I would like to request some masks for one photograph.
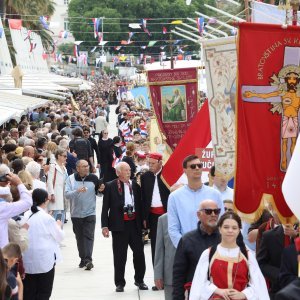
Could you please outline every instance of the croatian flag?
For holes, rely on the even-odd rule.
[[[77,59],[79,56],[79,46],[75,44],[74,47],[74,55]]]
[[[100,26],[102,25],[102,19],[100,18],[94,18],[92,19],[94,26],[94,36],[96,39],[99,35],[98,36]]]
[[[205,18],[201,17],[196,19],[197,23],[197,25],[200,36],[202,36],[204,28],[204,19]]]

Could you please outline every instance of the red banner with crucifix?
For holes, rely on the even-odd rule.
[[[300,81],[300,28],[289,26],[285,28],[279,25],[243,23],[239,25],[238,64],[237,135],[237,149],[235,187],[235,206],[242,213],[251,217],[263,209],[265,204],[272,205],[283,222],[291,222],[293,215],[286,203],[281,190],[281,185],[295,146],[299,131]]]
[[[166,141],[173,150],[176,147],[186,131],[191,122],[196,115],[198,110],[198,77],[197,68],[182,68],[184,69],[164,70],[154,70],[148,71],[148,83],[150,91],[150,95],[153,106],[160,128],[166,137]]]

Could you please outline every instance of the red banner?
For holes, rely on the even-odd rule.
[[[167,142],[172,149],[176,147],[193,119],[196,115],[198,110],[197,99],[197,68],[190,68],[188,69],[159,70],[148,71],[148,82],[150,90],[150,94],[153,106],[160,128],[167,138]]]
[[[288,26],[287,30],[278,25],[242,23],[239,30],[238,61],[238,91],[237,114],[237,158],[235,184],[235,204],[238,210],[245,214],[253,214],[263,208],[263,200],[268,200],[279,213],[279,216],[283,222],[291,222],[289,218],[293,215],[285,202],[281,189],[282,182],[295,145],[299,130],[298,121],[298,115],[300,103],[298,92],[300,88],[300,70],[299,66],[300,48],[300,28]]]
[[[193,121],[176,148],[165,165],[162,172],[162,176],[166,183],[170,188],[178,180],[183,173],[182,162],[186,156],[193,154],[197,154],[202,162],[203,161],[207,165],[209,164],[209,160],[205,161],[203,160],[212,156],[211,151],[203,152],[203,148],[207,147],[211,140],[211,134],[209,118],[208,105],[208,101],[205,102],[200,110],[197,114]]]

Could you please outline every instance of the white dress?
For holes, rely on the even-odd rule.
[[[208,300],[213,294],[218,287],[208,280],[207,276],[208,272],[209,264],[209,255],[210,249],[206,249],[202,254],[200,258],[193,278],[191,290],[189,300]],[[254,256],[251,251],[248,251],[248,261],[249,277],[250,275],[248,286],[242,291],[245,295],[247,300],[270,300],[265,280],[262,274],[255,257]],[[216,251],[223,257],[234,258],[238,258],[240,251],[239,247],[231,249],[224,248],[218,244]]]

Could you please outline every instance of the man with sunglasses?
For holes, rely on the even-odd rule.
[[[183,160],[183,168],[188,180],[188,184],[179,188],[170,194],[168,202],[168,228],[170,237],[176,249],[182,235],[197,228],[197,224],[198,220],[196,214],[197,209],[202,201],[208,199],[215,200],[222,213],[224,212],[224,208],[220,192],[210,187],[203,184],[201,180],[202,170],[202,164],[196,155],[190,155]]]
[[[198,218],[197,229],[187,233],[180,240],[176,251],[173,268],[173,300],[184,299],[185,290],[189,291],[196,267],[199,259],[203,251],[215,244],[218,244],[220,240],[220,235],[217,227],[217,223],[221,210],[216,202],[212,200],[203,200],[200,205],[198,211],[194,213]]]

